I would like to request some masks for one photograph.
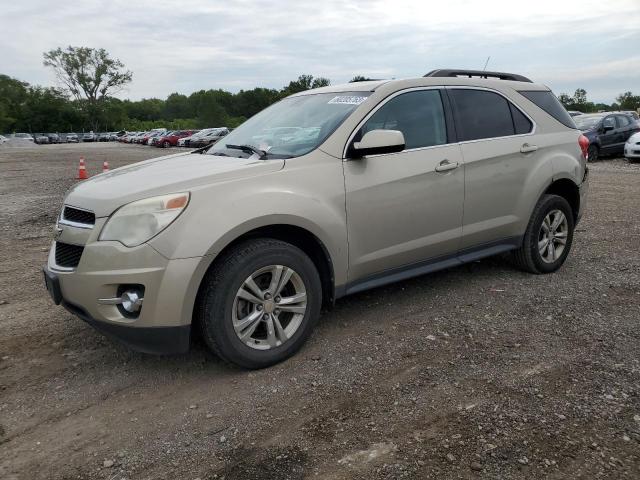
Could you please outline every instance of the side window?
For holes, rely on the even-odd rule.
[[[619,128],[623,128],[627,127],[631,124],[631,120],[626,116],[622,115],[617,115],[616,117],[617,123],[617,127]]]
[[[451,89],[449,93],[453,104],[456,120],[456,128],[460,141],[465,141],[514,135],[516,131],[509,102],[503,97],[495,93],[483,90]]]
[[[614,116],[607,116],[603,121],[602,126],[603,128],[608,127],[616,128]]]
[[[516,135],[528,133],[532,131],[533,125],[531,121],[516,107],[513,104],[509,103],[510,108],[513,120]]]
[[[406,149],[418,148],[439,145],[447,143],[447,136],[445,118],[441,95],[439,90],[421,90],[401,94],[387,102],[370,117],[357,134],[355,138],[357,142],[366,132],[377,129],[392,130],[401,130],[405,138]]]

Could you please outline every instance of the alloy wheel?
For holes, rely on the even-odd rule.
[[[540,229],[538,239],[538,247],[540,255],[543,261],[547,263],[554,263],[563,253],[567,242],[569,227],[566,216],[560,209],[554,209],[545,216]]]
[[[294,336],[300,326],[307,310],[307,294],[305,286],[300,275],[291,268],[281,265],[270,265],[257,270],[245,280],[235,295],[232,313],[232,323],[237,336],[243,343],[252,348],[260,350],[266,350],[281,346]]]

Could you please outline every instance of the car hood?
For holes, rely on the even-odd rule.
[[[284,167],[284,160],[279,159],[269,160],[260,160],[256,158],[248,158],[226,157],[204,154],[179,153],[177,154],[148,160],[123,167],[96,176],[75,185],[68,193],[65,199],[65,204],[93,211],[97,217],[105,217],[124,204],[152,196],[191,190],[206,185],[256,176],[278,171]]]

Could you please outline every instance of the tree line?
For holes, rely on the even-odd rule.
[[[199,90],[188,95],[173,92],[165,99],[151,98],[135,101],[118,99],[114,96],[132,81],[133,75],[119,59],[114,59],[103,49],[70,46],[65,49],[59,48],[43,53],[43,65],[53,70],[62,87],[40,87],[0,73],[0,132],[52,132],[115,131],[122,130],[137,131],[160,127],[179,129],[221,126],[236,127],[248,118],[275,102],[289,95],[302,91],[329,85],[330,81],[326,78],[303,74],[280,89],[258,87],[233,93],[220,89]],[[619,95],[612,105],[589,102],[585,89],[577,89],[572,97],[564,93],[557,98],[569,110],[578,110],[585,113],[599,111],[640,109],[640,97],[629,92]],[[371,80],[357,74],[350,82]]]
[[[116,131],[120,130],[139,131],[159,127],[174,129],[201,128],[213,126],[235,127],[256,113],[288,95],[313,88],[329,85],[329,80],[321,77],[315,78],[311,75],[302,75],[281,89],[257,88],[232,93],[221,89],[200,90],[187,95],[172,92],[166,99],[151,98],[134,101],[107,96],[92,103],[88,99],[71,97],[65,90],[54,87],[40,87],[0,74],[0,132],[32,132]]]
[[[579,111],[583,113],[591,113],[605,111],[631,110],[636,111],[640,108],[640,95],[635,95],[629,91],[622,93],[616,97],[616,102],[610,104],[589,102],[587,98],[587,93],[584,89],[580,88],[575,91],[573,96],[563,93],[557,96],[559,100],[567,110],[572,110]]]

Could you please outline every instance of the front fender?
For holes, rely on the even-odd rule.
[[[336,285],[346,282],[347,261],[348,257],[343,173],[341,160],[323,154],[288,160],[284,169],[257,177],[236,180],[205,186],[192,190],[190,203],[184,213],[165,231],[148,242],[163,255],[170,259],[197,257],[212,259],[234,240],[255,229],[272,225],[290,225],[305,229],[317,237],[325,247],[334,266]]]

